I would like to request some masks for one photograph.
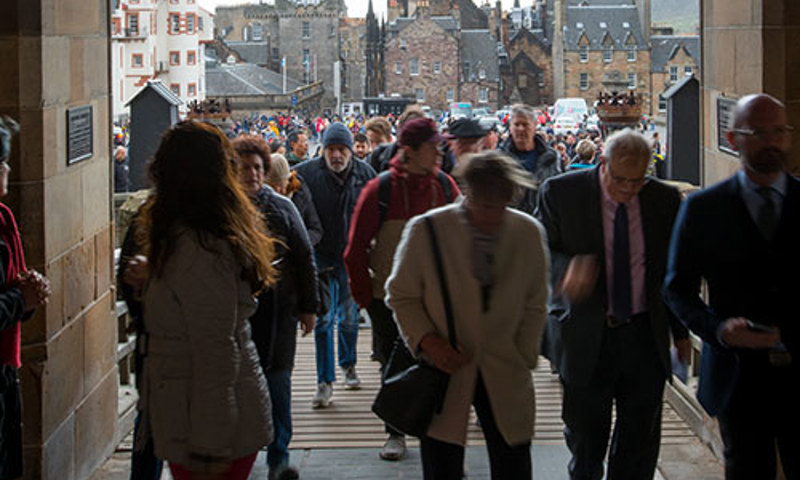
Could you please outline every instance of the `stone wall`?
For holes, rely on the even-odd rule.
[[[113,271],[113,226],[111,209],[109,89],[109,1],[103,0],[17,0],[0,2],[0,111],[20,120],[21,132],[11,162],[10,195],[4,200],[14,210],[21,228],[28,266],[44,272],[51,281],[53,296],[23,327],[23,367],[20,372],[24,399],[24,449],[27,479],[84,480],[113,451],[117,422],[116,318],[114,314]],[[66,109],[90,104],[93,111],[93,156],[68,167],[66,148]]]
[[[772,94],[786,103],[790,125],[800,126],[800,84],[797,80],[800,73],[800,65],[796,60],[800,54],[800,2],[792,0],[703,0],[701,13],[703,18],[701,37],[702,44],[703,78],[702,86],[704,127],[703,178],[706,186],[729,176],[739,168],[738,157],[720,151],[718,147],[717,100],[720,95],[737,98],[750,93],[765,92]],[[794,135],[792,141],[791,167],[794,173],[800,173],[800,135]]]
[[[568,51],[564,53],[565,89],[565,97],[581,97],[585,99],[588,105],[592,105],[601,91],[607,91],[611,90],[605,83],[608,76],[619,75],[620,80],[627,81],[627,74],[631,72],[637,74],[636,94],[643,94],[643,101],[645,108],[644,114],[650,115],[649,107],[651,95],[650,88],[650,52],[641,50],[637,52],[636,60],[631,62],[627,61],[627,52],[622,50],[614,50],[611,62],[605,63],[603,59],[603,52],[599,50],[589,50],[587,63],[580,62],[578,51]],[[584,89],[580,88],[580,73],[588,73],[588,88]]]
[[[460,62],[457,38],[446,32],[428,17],[420,17],[399,32],[397,36],[387,42],[385,54],[385,87],[386,95],[399,94],[405,96],[413,96],[416,88],[422,88],[425,96],[424,103],[433,109],[448,110],[447,91],[448,87],[453,88],[455,101],[460,101],[458,87],[460,74],[459,69]],[[409,69],[409,61],[415,58],[419,60],[419,75],[411,75]],[[435,62],[441,62],[440,73],[434,73]],[[396,73],[396,66],[399,61],[401,68],[400,73]]]

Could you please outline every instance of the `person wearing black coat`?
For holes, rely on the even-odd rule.
[[[302,163],[294,168],[302,183],[308,186],[312,200],[322,224],[323,236],[314,249],[319,270],[324,277],[330,300],[329,311],[318,318],[315,334],[318,390],[312,399],[312,408],[324,408],[330,404],[333,391],[332,383],[336,381],[334,346],[334,325],[338,331],[338,364],[345,376],[345,387],[352,389],[359,388],[360,382],[355,371],[358,330],[358,307],[351,295],[343,255],[347,243],[350,220],[361,190],[368,181],[376,176],[374,169],[364,161],[354,159],[352,154],[353,138],[346,126],[338,122],[330,125],[323,135],[324,155]]]
[[[291,375],[294,364],[298,320],[305,336],[313,330],[318,303],[318,279],[312,244],[299,212],[292,201],[264,185],[265,172],[269,170],[270,155],[268,145],[260,136],[242,136],[232,142],[238,155],[239,180],[257,208],[264,216],[270,234],[276,241],[276,265],[279,272],[279,280],[276,286],[259,294],[258,308],[250,320],[253,340],[258,351],[261,365],[265,373],[272,403],[272,417],[276,437],[266,450],[270,479],[287,479],[298,478],[298,471],[289,465],[288,447],[292,434],[291,409]]]

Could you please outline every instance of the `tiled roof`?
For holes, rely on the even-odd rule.
[[[269,62],[269,42],[232,42],[230,41],[226,43],[228,47],[236,52],[244,62],[260,65],[267,65]]]
[[[283,93],[282,86],[283,79],[281,74],[256,65],[240,63],[231,65],[223,64],[216,66],[206,66],[206,93],[209,97],[232,96],[266,95]],[[287,93],[301,86],[300,82],[287,77]]]
[[[682,49],[695,61],[697,65],[701,65],[700,52],[700,41],[699,36],[651,36],[651,68],[653,72],[666,72],[666,66],[669,60],[673,58],[678,51]]]
[[[564,29],[566,50],[577,50],[580,38],[585,34],[589,42],[589,50],[602,50],[603,42],[607,34],[613,42],[614,49],[624,49],[629,36],[632,36],[639,50],[647,49],[640,25],[638,11],[635,5],[596,5],[590,4],[590,6],[571,6],[567,7],[566,24]]]
[[[490,34],[488,30],[462,30],[461,35],[461,48],[462,66],[470,61],[470,68],[471,78],[466,78],[465,81],[477,81],[480,70],[484,70],[486,75],[486,79],[490,81],[495,81],[499,80],[498,53],[497,42]]]

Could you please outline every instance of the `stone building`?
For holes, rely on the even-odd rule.
[[[489,30],[489,20],[486,12],[473,4],[471,0],[435,0],[429,3],[425,0],[409,1],[413,3],[399,3],[403,10],[412,9],[412,16],[397,17],[387,25],[384,54],[384,79],[383,92],[387,95],[397,95],[415,97],[417,101],[437,110],[447,110],[450,102],[469,102],[476,106],[498,108],[500,89],[499,53],[502,48],[496,37],[496,31]],[[399,8],[390,0],[389,9]]]
[[[693,75],[700,81],[700,36],[674,35],[652,35],[651,40],[651,78],[652,108],[653,114],[665,114],[667,106],[663,96],[664,92],[686,75]]]
[[[446,110],[449,102],[457,100],[457,90],[460,79],[460,66],[459,43],[457,25],[452,17],[430,17],[424,9],[418,9],[416,18],[400,18],[387,26],[387,36],[385,54],[385,94],[415,97],[418,102],[426,104],[435,109]]]
[[[325,91],[322,101],[323,108],[332,110],[336,105],[334,70],[340,60],[341,19],[346,16],[346,8],[343,0],[323,0],[319,2],[296,3],[288,0],[278,0],[273,4],[244,5],[229,7],[218,7],[216,11],[215,26],[217,36],[236,49],[249,49],[240,56],[267,60],[267,65],[271,70],[280,71],[283,65],[286,69],[288,76],[306,83],[322,80]]]
[[[367,30],[367,20],[363,18],[341,18],[340,23],[340,56],[342,68],[341,76],[342,102],[360,102],[365,95],[366,86]]]
[[[509,29],[508,52],[508,61],[501,67],[503,90],[501,96],[503,104],[524,103],[531,105],[552,104],[555,100],[553,94],[553,71],[552,48],[546,28],[551,27],[551,23],[542,24],[540,20],[523,24],[519,28]]]
[[[650,101],[650,47],[648,43],[649,22],[644,25],[640,23],[640,6],[631,2],[620,4],[620,0],[585,1],[567,6],[564,13],[563,36],[563,63],[553,67],[563,69],[563,97],[583,97],[591,106],[600,92],[633,90],[643,95],[646,106]],[[559,31],[558,22],[554,30]]]
[[[458,99],[463,102],[467,101],[478,107],[489,107],[493,110],[498,109],[500,86],[500,74],[498,54],[498,42],[490,33],[488,29],[480,30],[472,30],[462,29],[460,33],[461,74]]]

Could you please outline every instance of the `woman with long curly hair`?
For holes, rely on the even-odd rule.
[[[168,461],[175,479],[247,479],[258,451],[273,438],[269,394],[247,319],[257,310],[254,295],[275,282],[273,240],[267,236],[264,222],[239,185],[234,164],[235,154],[228,139],[213,125],[182,121],[165,134],[149,170],[155,191],[140,217],[139,231],[143,251],[149,260],[149,275],[144,291],[144,320],[147,337],[143,387],[144,408],[156,455]]]

